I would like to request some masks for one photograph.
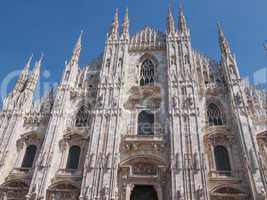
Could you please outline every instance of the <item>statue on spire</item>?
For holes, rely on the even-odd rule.
[[[74,49],[73,49],[71,58],[69,64],[71,65],[69,66],[73,66],[76,62],[77,64],[80,56],[81,48],[81,42],[83,34],[83,32],[82,30],[75,45]]]
[[[16,92],[21,92],[23,90],[25,83],[27,80],[27,79],[29,72],[30,65],[33,57],[33,55],[31,55],[28,60],[20,74],[20,75],[17,81],[13,91]]]
[[[182,33],[188,33],[188,30],[185,17],[184,14],[182,6],[181,5],[179,9],[179,13],[178,26],[179,24],[178,30]]]
[[[38,61],[36,61],[36,62],[33,70],[27,81],[26,89],[33,91],[34,91],[35,88],[38,80],[39,78],[40,73],[41,65],[43,58],[43,53]]]
[[[168,10],[167,25],[167,33],[173,33],[175,32],[175,28],[173,15],[172,13],[171,6],[170,4]]]
[[[118,9],[116,9],[114,18],[113,19],[113,20],[110,31],[109,36],[110,37],[116,37],[118,33],[118,28],[119,24],[118,19]]]
[[[219,23],[216,25],[218,26],[219,42],[220,47],[221,51],[222,54],[225,55],[230,54],[231,52],[229,45],[229,44]]]
[[[122,32],[124,35],[128,35],[129,33],[129,18],[128,14],[129,16],[128,8],[126,8],[124,17],[122,25]]]

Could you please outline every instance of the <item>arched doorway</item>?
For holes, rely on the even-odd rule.
[[[153,185],[135,185],[135,186],[131,194],[130,200],[158,200],[157,193]]]

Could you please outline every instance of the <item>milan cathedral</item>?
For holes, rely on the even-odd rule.
[[[218,40],[221,57],[219,61],[207,57],[192,48],[190,33],[182,8],[179,12],[177,27],[174,18],[170,7],[167,15],[165,31],[161,32],[146,26],[133,35],[129,34],[128,8],[125,12],[120,29],[117,9],[108,33],[103,54],[84,67],[78,65],[81,50],[82,34],[78,38],[70,58],[66,63],[60,84],[49,93],[37,101],[33,96],[40,74],[42,59],[37,60],[30,74],[31,59],[26,63],[13,89],[4,101],[0,116],[0,200],[191,200],[267,200],[267,107],[266,92],[257,89],[241,78],[235,57],[221,27],[218,25]]]

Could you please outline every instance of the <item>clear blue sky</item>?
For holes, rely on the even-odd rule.
[[[145,25],[150,25],[162,31],[165,31],[165,21],[168,4],[168,0],[0,0],[0,81],[10,72],[14,70],[21,69],[30,54],[34,53],[35,58],[40,56],[41,52],[45,54],[45,58],[42,70],[49,70],[52,74],[48,81],[56,81],[60,80],[64,65],[64,61],[69,58],[76,39],[82,28],[84,33],[82,52],[80,62],[81,66],[89,63],[91,59],[99,55],[103,51],[106,35],[113,17],[115,8],[119,8],[121,21],[126,7],[129,7],[130,23],[130,30],[132,34]],[[211,57],[219,59],[219,51],[217,37],[216,22],[220,21],[227,37],[230,41],[231,47],[236,56],[242,76],[250,74],[266,66],[267,56],[261,44],[267,39],[267,0],[183,0],[184,8],[188,24],[191,30],[192,42],[192,46]],[[173,0],[173,11],[177,19],[178,0]]]

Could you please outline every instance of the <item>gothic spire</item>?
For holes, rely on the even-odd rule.
[[[175,32],[175,28],[173,15],[172,13],[171,6],[170,4],[168,10],[167,25],[167,33],[173,33]]]
[[[128,34],[129,32],[129,18],[128,14],[129,16],[128,9],[129,8],[126,8],[124,17],[122,25],[122,33],[124,34]]]
[[[35,65],[33,70],[31,74],[28,79],[26,88],[32,91],[35,89],[37,82],[39,78],[41,65],[43,58],[43,54],[42,54],[39,60],[35,62]]]
[[[29,58],[27,62],[24,67],[23,71],[27,71],[27,73],[30,67],[31,62],[33,57],[33,53]]]
[[[182,33],[188,33],[188,30],[185,17],[184,14],[182,6],[181,5],[179,9],[179,13],[178,26],[179,24],[178,30]]]
[[[110,30],[109,36],[112,37],[113,37],[117,36],[119,23],[118,20],[118,9],[116,9],[112,24]]]
[[[20,91],[18,92],[22,91],[23,88],[28,76],[29,72],[30,65],[33,57],[33,55],[31,55],[28,60],[21,72],[14,88],[14,91]]]
[[[221,27],[219,23],[217,24],[218,28],[219,42],[221,52],[223,55],[227,55],[227,54],[231,53],[228,41],[227,40]]]
[[[72,52],[72,55],[69,63],[70,63],[71,66],[73,66],[76,62],[77,64],[80,56],[81,48],[81,43],[83,32],[82,30],[81,32],[76,43]]]

